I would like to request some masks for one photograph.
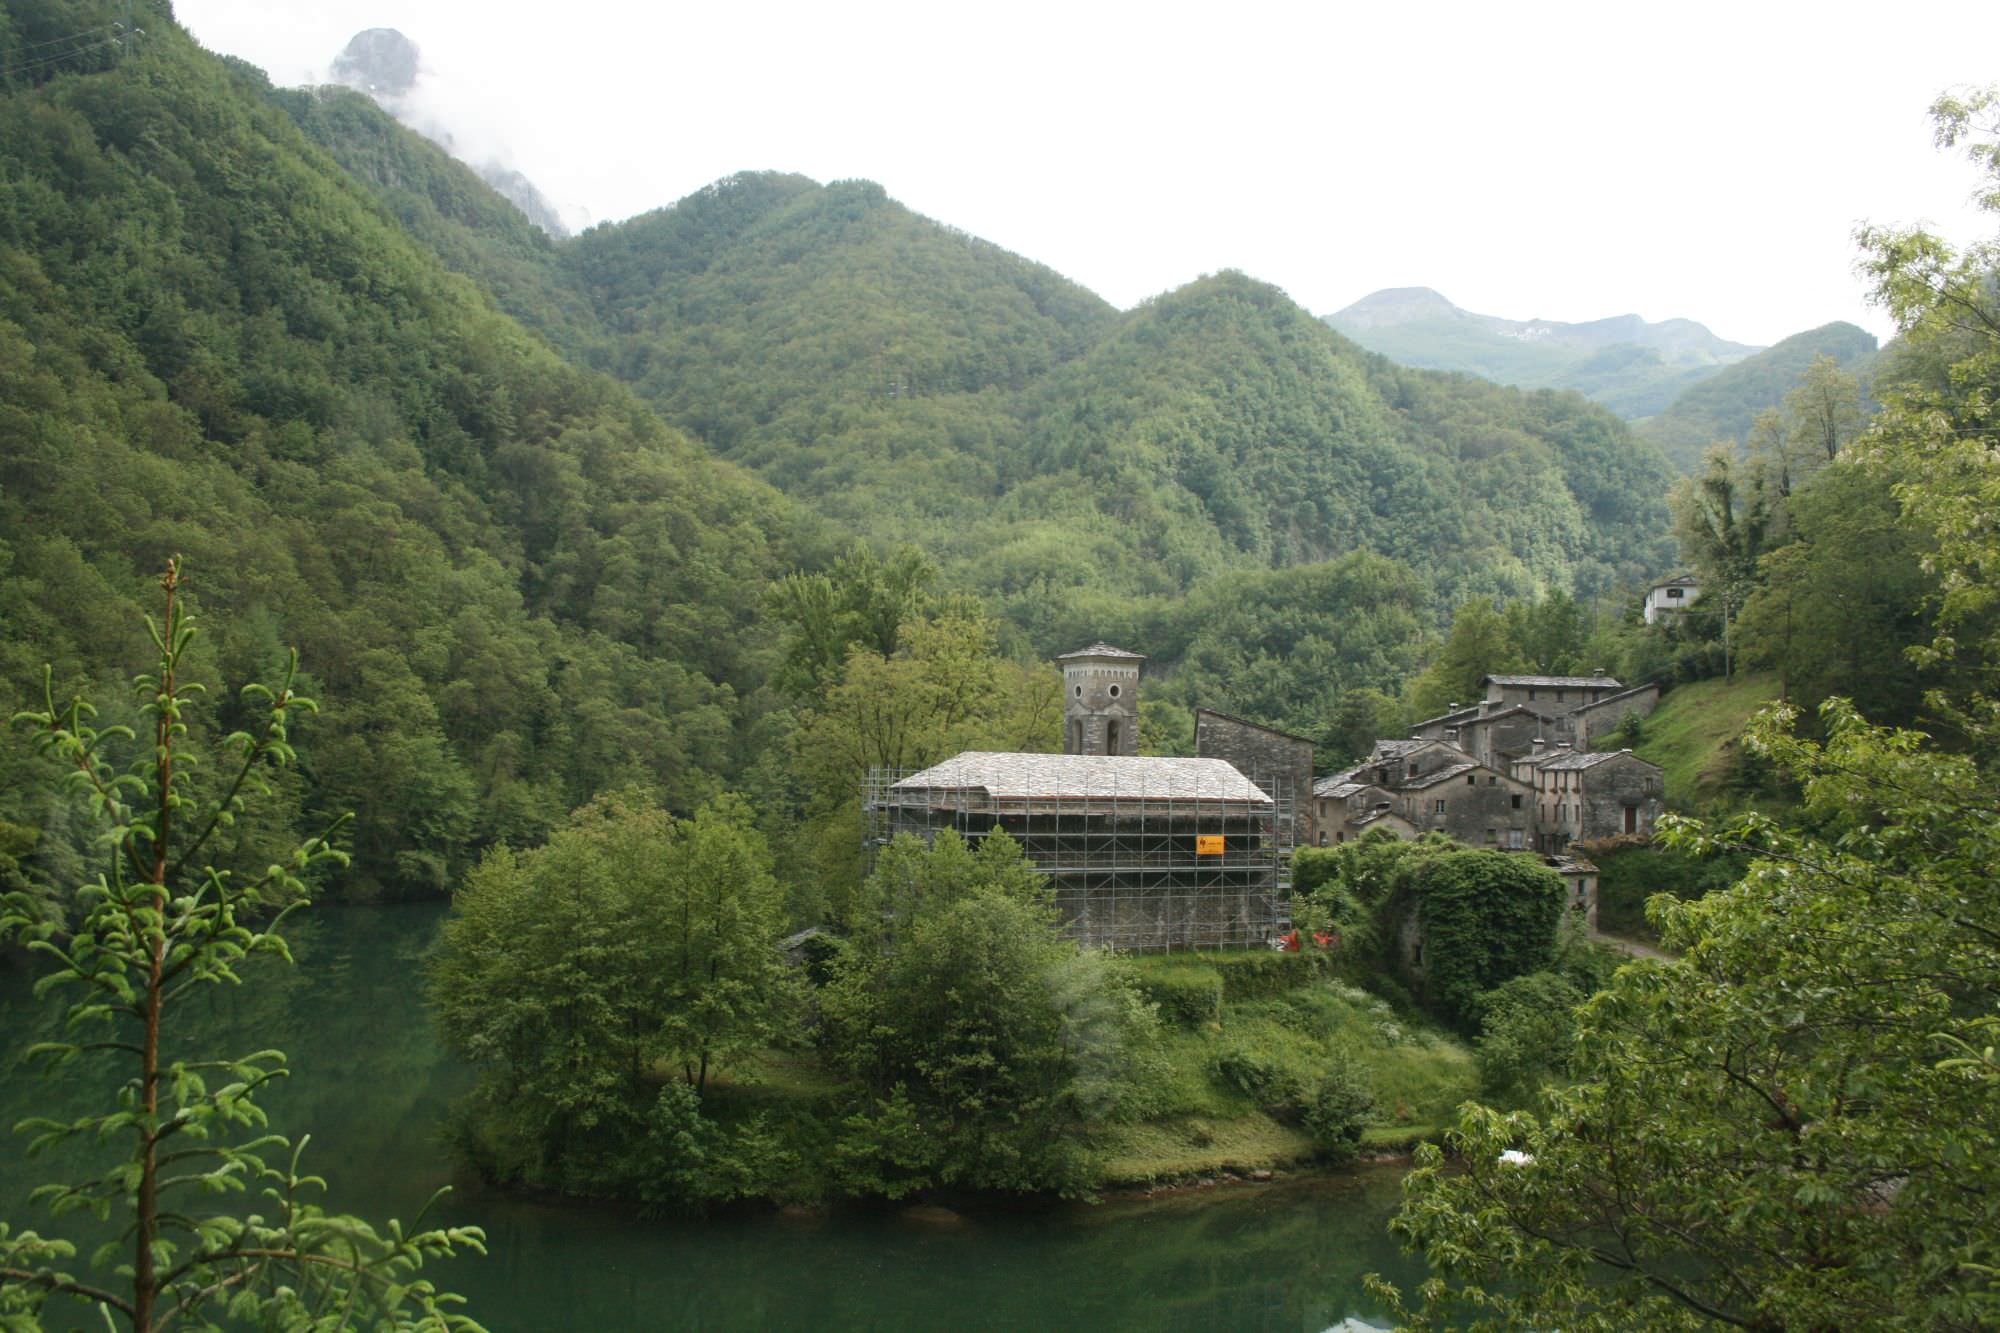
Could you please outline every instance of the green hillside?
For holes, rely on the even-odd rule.
[[[1758,412],[1778,407],[1816,357],[1828,356],[1852,373],[1867,364],[1878,350],[1874,335],[1846,322],[1835,322],[1790,337],[1687,388],[1660,413],[1637,424],[1638,433],[1656,444],[1676,468],[1688,472],[1695,470],[1705,449],[1717,442],[1743,443]]]
[[[639,781],[684,807],[767,757],[778,629],[764,622],[765,589],[789,569],[822,567],[849,535],[919,545],[941,568],[941,588],[977,594],[1016,628],[1012,649],[1047,654],[1107,634],[1153,653],[1160,700],[1202,702],[1310,731],[1339,690],[1399,684],[1464,596],[1602,589],[1666,567],[1665,464],[1614,417],[1580,399],[1400,368],[1345,341],[1268,285],[1225,272],[1122,313],[1046,268],[910,212],[867,183],[739,175],[655,213],[559,243],[538,232],[465,169],[352,93],[277,91],[252,67],[204,53],[154,4],[131,50],[91,47],[0,87],[0,682],[0,708],[22,707],[49,661],[59,688],[114,695],[134,663],[136,611],[167,556],[186,555],[218,667],[232,679],[271,672],[295,643],[328,713],[299,737],[303,766],[271,830],[243,830],[243,854],[338,809],[359,811],[353,893],[435,893],[491,842],[531,842],[593,792]],[[37,41],[107,22],[118,2],[0,3],[8,40]],[[0,818],[41,828],[31,759],[0,756]],[[228,727],[235,705],[218,699],[202,728]]]
[[[328,714],[298,736],[304,782],[287,790],[279,822],[307,827],[340,810],[358,810],[350,888],[362,894],[438,892],[486,842],[531,839],[592,792],[641,780],[685,801],[740,765],[737,735],[768,655],[757,607],[767,580],[812,555],[812,527],[776,492],[712,458],[610,380],[567,363],[444,265],[297,130],[254,69],[204,54],[156,6],[130,53],[100,50],[35,69],[0,95],[0,679],[0,714],[23,707],[51,661],[57,690],[123,697],[149,588],[170,554],[185,554],[210,631],[205,650],[231,679],[273,673],[295,643]],[[87,29],[123,6],[0,3],[14,37]],[[11,746],[0,753],[0,816],[42,825],[20,793],[34,785],[33,761]],[[237,705],[214,698],[200,729],[232,726]],[[242,855],[254,859],[271,830],[241,829]],[[488,237],[500,214],[472,195]]]
[[[1779,699],[1778,679],[1771,673],[1740,673],[1731,679],[1709,679],[1681,685],[1664,696],[1658,709],[1643,722],[1643,739],[1633,747],[1638,755],[1664,768],[1665,788],[1672,806],[1683,811],[1711,812],[1742,806],[1747,784],[1755,784],[1740,739],[1748,722],[1761,708]]]
[[[1664,563],[1663,466],[1613,418],[1574,401],[1535,398],[1455,378],[1402,371],[1353,347],[1272,288],[1234,273],[1211,276],[1122,315],[1048,271],[909,212],[869,184],[737,176],[657,214],[586,234],[566,258],[618,345],[614,367],[669,416],[825,514],[878,536],[917,542],[940,558],[952,580],[997,598],[1045,651],[1065,644],[1040,633],[1079,600],[1178,595],[1226,571],[1285,568],[1365,549],[1404,559],[1445,599],[1467,590],[1519,591],[1640,576]]]
[[[1612,416],[1576,400],[1399,368],[1333,334],[1274,289],[1234,273],[1208,278],[1122,314],[1046,269],[913,213],[865,182],[821,186],[796,176],[740,174],[654,213],[554,246],[513,219],[484,219],[461,201],[478,183],[434,150],[417,147],[359,97],[287,95],[300,121],[450,265],[481,282],[559,345],[625,378],[671,419],[829,518],[879,540],[914,542],[942,564],[947,584],[981,593],[1045,653],[1107,633],[1146,645],[1167,674],[1207,632],[1210,584],[1237,595],[1287,569],[1349,585],[1332,563],[1363,552],[1391,556],[1408,574],[1373,580],[1401,610],[1363,635],[1374,647],[1339,646],[1284,612],[1222,656],[1238,663],[1307,646],[1329,674],[1242,692],[1256,698],[1324,699],[1330,679],[1389,684],[1448,606],[1475,592],[1516,595],[1646,578],[1671,561],[1662,506],[1665,466]],[[1269,719],[1308,726],[1312,714],[1292,710]],[[1391,620],[1408,640],[1388,646]]]

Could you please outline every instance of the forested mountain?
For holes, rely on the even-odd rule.
[[[1874,335],[1849,323],[1835,322],[1790,337],[1714,374],[1682,392],[1665,410],[1637,425],[1638,432],[1658,445],[1671,462],[1683,471],[1693,471],[1707,446],[1719,442],[1744,443],[1757,413],[1778,407],[1816,357],[1827,356],[1852,373],[1860,370],[1872,360],[1878,345]]]
[[[354,893],[437,892],[486,844],[531,842],[594,792],[643,782],[679,808],[742,776],[769,747],[778,631],[764,622],[766,590],[788,570],[820,568],[853,537],[919,546],[940,566],[940,591],[976,594],[1015,627],[1012,649],[1047,654],[1105,634],[1153,653],[1160,700],[1182,697],[1310,729],[1339,689],[1395,686],[1463,596],[1609,588],[1668,565],[1664,462],[1611,415],[1580,400],[1397,367],[1345,341],[1269,286],[1225,272],[1122,313],[1046,268],[911,213],[871,184],[745,174],[631,222],[553,241],[442,152],[348,90],[276,91],[251,67],[202,52],[159,5],[142,6],[142,40],[79,40],[123,15],[123,0],[0,6],[0,556],[0,709],[22,706],[49,661],[59,694],[127,677],[137,608],[168,555],[185,554],[216,667],[231,681],[271,673],[295,643],[327,715],[299,732],[301,768],[270,828],[238,831],[249,859],[284,825],[356,809]],[[41,831],[43,858],[63,855],[65,831],[27,803],[33,759],[0,751],[0,822]],[[216,698],[198,730],[231,726],[238,705]]]
[[[531,839],[597,790],[641,780],[685,801],[735,767],[740,701],[764,677],[760,595],[769,579],[813,556],[809,524],[773,490],[711,457],[607,378],[570,365],[455,275],[301,134],[254,69],[204,54],[158,10],[129,51],[93,45],[19,71],[0,98],[0,713],[21,708],[51,661],[59,696],[81,686],[113,698],[139,658],[131,630],[168,555],[183,552],[210,627],[204,650],[232,681],[272,674],[295,643],[327,715],[298,734],[305,778],[278,819],[299,824],[358,810],[350,886],[359,892],[438,892],[484,842]],[[50,50],[125,13],[116,2],[24,3],[0,3],[0,38]],[[32,760],[11,743],[0,754],[0,818],[44,826],[43,812],[22,807]],[[233,725],[239,706],[215,697],[198,730]],[[259,829],[242,829],[245,857],[257,857]],[[62,830],[43,827],[46,855]]]
[[[1572,389],[1630,419],[1660,412],[1680,391],[1760,349],[1720,339],[1698,322],[1675,318],[1651,324],[1634,314],[1578,323],[1547,320],[1515,320],[1465,311],[1429,288],[1401,288],[1378,291],[1325,318],[1327,323],[1365,346],[1408,366],[1470,373],[1519,387]]]
[[[987,594],[1045,653],[1123,626],[1155,643],[1186,640],[1171,628],[1187,590],[1228,570],[1251,574],[1368,551],[1392,555],[1416,573],[1427,609],[1477,590],[1514,594],[1647,577],[1672,560],[1663,538],[1664,469],[1613,417],[1577,401],[1398,368],[1334,335],[1274,289],[1232,273],[1208,278],[1122,314],[1053,272],[911,212],[865,181],[827,185],[771,173],[733,176],[669,207],[555,246],[476,206],[463,170],[397,135],[371,107],[339,94],[285,94],[301,123],[437,250],[557,343],[624,378],[677,423],[829,517],[879,538],[917,543],[943,563],[950,582]]]

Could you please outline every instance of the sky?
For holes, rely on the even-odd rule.
[[[915,210],[1050,266],[1123,308],[1225,267],[1274,283],[1319,315],[1387,286],[1431,286],[1465,309],[1517,319],[1694,318],[1728,339],[1761,345],[1838,318],[1892,333],[1854,272],[1856,224],[1927,224],[1960,241],[1993,234],[1996,220],[1972,211],[1973,166],[1932,146],[1926,108],[1941,91],[2000,80],[2000,3],[1684,3],[1672,6],[1505,3],[1041,3],[611,3],[607,0],[176,0],[176,15],[207,47],[260,64],[279,85],[316,82],[355,31],[394,26],[423,49],[425,98],[467,153],[497,157],[525,172],[575,225],[613,221],[663,206],[738,170],[790,170],[821,180],[869,178]]]

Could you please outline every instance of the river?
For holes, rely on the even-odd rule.
[[[285,1049],[294,1074],[263,1099],[276,1132],[312,1135],[304,1165],[329,1179],[332,1205],[370,1218],[411,1217],[439,1185],[456,1186],[431,1219],[483,1225],[492,1251],[428,1270],[439,1284],[468,1296],[472,1313],[497,1333],[555,1330],[995,1330],[1006,1329],[1264,1330],[1309,1333],[1377,1313],[1360,1280],[1369,1271],[1413,1282],[1416,1267],[1384,1233],[1401,1174],[1392,1167],[1079,1205],[990,1210],[921,1225],[898,1210],[843,1208],[801,1219],[761,1214],[696,1222],[641,1219],[622,1209],[526,1202],[456,1180],[434,1137],[442,1112],[471,1078],[438,1044],[423,1000],[423,966],[443,916],[435,906],[318,908],[289,931],[299,966],[259,965],[245,987],[192,1000],[178,1030],[194,1033],[204,1053]],[[103,1076],[81,1068],[49,1080],[17,1065],[18,1052],[53,1030],[50,1005],[35,1002],[17,954],[0,963],[0,1127],[29,1115],[74,1116],[109,1103]],[[23,1160],[24,1135],[0,1140],[0,1220],[65,1235],[26,1202],[30,1187],[56,1174],[56,1163]]]

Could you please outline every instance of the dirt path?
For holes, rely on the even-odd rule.
[[[1612,935],[1593,930],[1589,937],[1593,943],[1599,943],[1632,957],[1664,961],[1673,961],[1678,956],[1652,945],[1625,937]]]

